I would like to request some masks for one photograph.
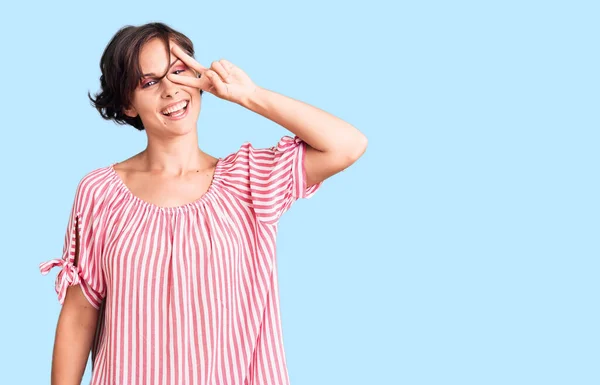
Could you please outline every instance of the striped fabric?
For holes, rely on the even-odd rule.
[[[68,286],[80,284],[86,299],[101,313],[92,351],[92,385],[132,385],[136,384],[171,385],[211,384],[246,385],[289,384],[283,343],[278,292],[276,254],[276,237],[278,221],[295,200],[312,196],[323,182],[307,188],[304,170],[305,143],[297,137],[284,136],[273,148],[255,149],[247,142],[236,152],[218,161],[211,186],[199,200],[177,207],[157,207],[133,195],[111,166],[97,169],[84,176],[78,186],[66,234],[62,258],[42,263],[39,268],[44,275],[54,267],[62,267],[56,278],[55,288],[62,305]]]

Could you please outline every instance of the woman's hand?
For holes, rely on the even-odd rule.
[[[180,84],[201,89],[218,97],[241,105],[251,97],[258,87],[253,82],[245,72],[225,59],[213,62],[210,69],[203,66],[179,47],[176,45],[172,45],[171,52],[186,65],[200,74],[200,78],[192,78],[188,76],[168,74],[167,78],[172,81]]]

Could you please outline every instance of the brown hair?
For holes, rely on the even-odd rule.
[[[141,131],[144,127],[139,115],[134,118],[125,115],[124,110],[129,107],[133,93],[139,83],[143,73],[139,63],[139,54],[144,44],[154,38],[158,38],[163,41],[167,53],[170,53],[170,40],[174,40],[176,44],[192,57],[194,56],[193,44],[188,37],[165,24],[158,22],[154,22],[138,26],[126,26],[121,28],[113,37],[105,49],[100,61],[101,74],[100,79],[101,90],[94,95],[95,99],[87,92],[92,104],[104,119],[123,125],[128,124]],[[167,75],[168,71],[159,78],[161,79]],[[204,93],[200,89],[200,94]]]

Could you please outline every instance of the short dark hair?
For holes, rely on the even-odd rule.
[[[139,83],[143,73],[139,63],[139,54],[144,44],[154,38],[158,38],[162,40],[166,48],[166,52],[170,53],[170,39],[174,40],[186,53],[193,57],[194,53],[193,43],[188,37],[163,23],[153,22],[138,26],[129,25],[121,28],[113,37],[105,49],[100,61],[100,68],[101,72],[100,81],[101,90],[93,98],[88,91],[88,96],[92,104],[104,119],[123,125],[128,124],[141,131],[144,127],[139,115],[134,118],[127,116],[123,111],[130,106],[133,93]],[[167,75],[168,70],[161,78]],[[200,89],[200,94],[204,93]]]

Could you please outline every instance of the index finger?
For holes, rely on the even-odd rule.
[[[182,61],[189,67],[195,70],[200,73],[204,73],[207,69],[207,68],[203,66],[178,46],[174,43],[171,47],[172,53]]]

